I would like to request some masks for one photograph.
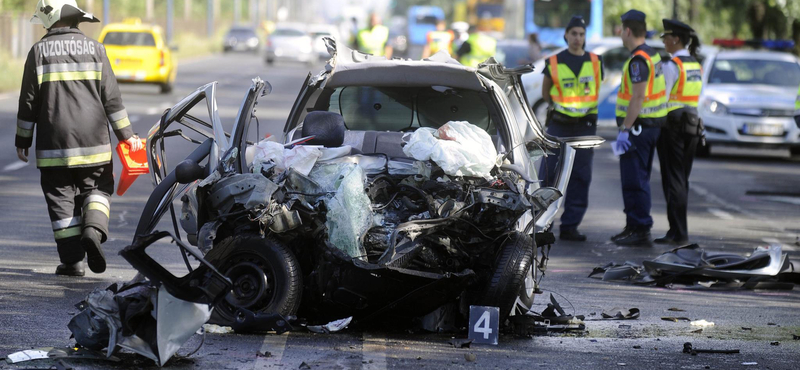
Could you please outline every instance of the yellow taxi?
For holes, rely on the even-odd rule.
[[[162,94],[171,92],[176,75],[177,65],[174,60],[172,50],[167,44],[161,28],[157,26],[144,24],[138,19],[128,19],[121,23],[113,23],[106,25],[102,30],[98,40],[105,45],[108,58],[119,83],[147,83],[159,85]]]

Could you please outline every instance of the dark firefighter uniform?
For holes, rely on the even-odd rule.
[[[617,124],[622,127],[632,97],[633,83],[647,83],[642,109],[636,119],[629,137],[631,148],[620,156],[620,170],[626,227],[622,232],[611,239],[620,245],[633,245],[643,243],[650,243],[650,230],[653,224],[653,220],[650,214],[651,206],[651,196],[650,179],[656,146],[660,131],[666,120],[667,110],[666,105],[667,99],[665,81],[661,68],[661,59],[657,51],[645,44],[643,44],[632,50],[632,56],[624,63],[621,83],[617,97],[616,110]],[[623,15],[623,21],[629,19],[644,22],[645,18],[643,13],[633,10]]]
[[[675,53],[670,61],[664,65],[665,74],[672,86],[667,105],[668,112],[667,123],[662,129],[657,145],[662,177],[662,185],[667,207],[667,216],[669,224],[669,230],[663,238],[658,238],[654,242],[668,244],[680,244],[688,241],[687,212],[689,178],[697,145],[700,138],[697,109],[699,96],[702,88],[702,69],[700,63],[684,48]],[[666,34],[684,33],[688,35],[694,31],[690,26],[680,22],[664,19],[663,23]]]
[[[602,60],[598,55],[587,52],[580,56],[572,54],[567,49],[549,58],[543,73],[553,81],[549,94],[552,100],[552,112],[547,119],[547,133],[557,137],[570,137],[596,135],[598,96],[603,77]],[[579,241],[585,240],[585,236],[579,233],[577,229],[585,214],[588,206],[588,194],[592,176],[593,149],[576,149],[573,167],[565,196],[564,211],[561,217],[560,234],[561,239]],[[545,180],[548,187],[553,185],[558,157],[552,155],[547,158],[539,172],[539,177]]]
[[[110,121],[118,140],[123,141],[133,136],[131,126],[103,45],[87,37],[77,27],[50,28],[46,35],[32,47],[27,57],[20,96],[15,144],[17,148],[30,148],[36,131],[36,163],[41,173],[41,185],[45,196],[60,259],[63,264],[73,264],[83,260],[85,252],[80,243],[82,230],[90,226],[100,231],[103,243],[107,238],[111,195],[113,191],[112,154],[108,125]]]

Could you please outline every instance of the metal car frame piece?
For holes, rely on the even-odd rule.
[[[775,276],[788,268],[789,262],[780,245],[771,245],[767,248],[759,247],[748,257],[726,253],[705,252],[697,244],[693,244],[671,250],[652,260],[643,261],[643,265],[652,276],[676,274],[725,279],[745,279],[753,277],[764,277]],[[688,249],[698,251],[697,260],[687,260],[677,256],[676,252]]]

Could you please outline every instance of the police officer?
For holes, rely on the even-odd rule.
[[[373,12],[370,17],[370,27],[361,30],[357,33],[356,40],[357,44],[356,49],[365,53],[377,56],[385,56],[387,59],[391,58],[393,50],[391,45],[388,44],[389,36],[389,29],[382,25],[380,17]]]
[[[438,52],[443,50],[452,55],[452,47],[455,37],[453,32],[446,30],[446,20],[441,20],[437,23],[436,30],[428,32],[426,36],[427,42],[423,49],[422,58],[425,59]]]
[[[650,177],[655,149],[661,127],[666,121],[667,110],[666,105],[667,100],[665,80],[662,71],[660,56],[654,49],[645,44],[646,27],[645,14],[637,10],[631,10],[622,15],[622,38],[624,46],[631,51],[631,58],[627,60],[623,67],[622,80],[617,97],[616,112],[617,121],[620,131],[614,144],[616,153],[620,153],[620,170],[626,225],[624,230],[610,239],[619,245],[650,245],[650,230],[653,224],[653,220],[650,214],[651,204]]]
[[[469,36],[465,42],[460,46],[456,54],[458,59],[461,64],[470,67],[476,67],[487,59],[494,56],[496,53],[497,42],[494,38],[479,31],[476,26],[470,26],[469,31]]]
[[[585,51],[585,42],[586,24],[582,17],[574,15],[567,26],[564,38],[568,45],[567,49],[549,58],[546,67],[543,71],[544,77],[542,95],[550,105],[547,121],[547,134],[559,137],[572,137],[596,134],[598,95],[603,75],[602,60],[598,55]],[[593,149],[576,149],[572,172],[565,196],[564,211],[561,217],[560,240],[585,241],[587,237],[578,231],[578,227],[584,216],[588,205],[588,192],[592,174]],[[555,172],[558,156],[548,156],[540,169],[540,177],[551,187],[555,179]]]
[[[93,272],[102,273],[107,264],[100,244],[107,239],[111,195],[114,184],[111,158],[112,154],[108,126],[110,121],[118,140],[129,142],[133,150],[140,150],[143,144],[133,134],[116,81],[102,44],[85,36],[76,26],[81,22],[100,22],[96,18],[78,8],[75,0],[39,0],[32,22],[43,24],[48,30],[45,36],[34,45],[27,56],[20,95],[15,143],[19,159],[27,163],[29,149],[36,131],[36,161],[41,173],[41,184],[46,200],[61,264],[56,269],[57,275],[84,276],[83,258],[88,254],[88,265]]]
[[[698,36],[692,28],[681,22],[663,18],[664,33],[660,36],[664,39],[665,50],[673,56],[671,60],[663,64],[663,68],[666,86],[669,92],[667,123],[662,129],[657,145],[662,177],[662,185],[667,206],[669,229],[665,236],[653,240],[659,244],[684,244],[688,242],[687,216],[687,205],[689,184],[688,180],[701,132],[697,109],[699,96],[702,88],[702,68],[697,59],[697,51],[700,46]]]

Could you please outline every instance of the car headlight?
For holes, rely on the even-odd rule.
[[[257,46],[259,41],[258,38],[254,37],[253,37],[249,39],[248,38],[247,44],[248,46],[253,47]]]
[[[728,114],[728,108],[723,104],[715,100],[710,99],[705,101],[703,105],[705,109],[711,113],[719,115],[724,115]]]

